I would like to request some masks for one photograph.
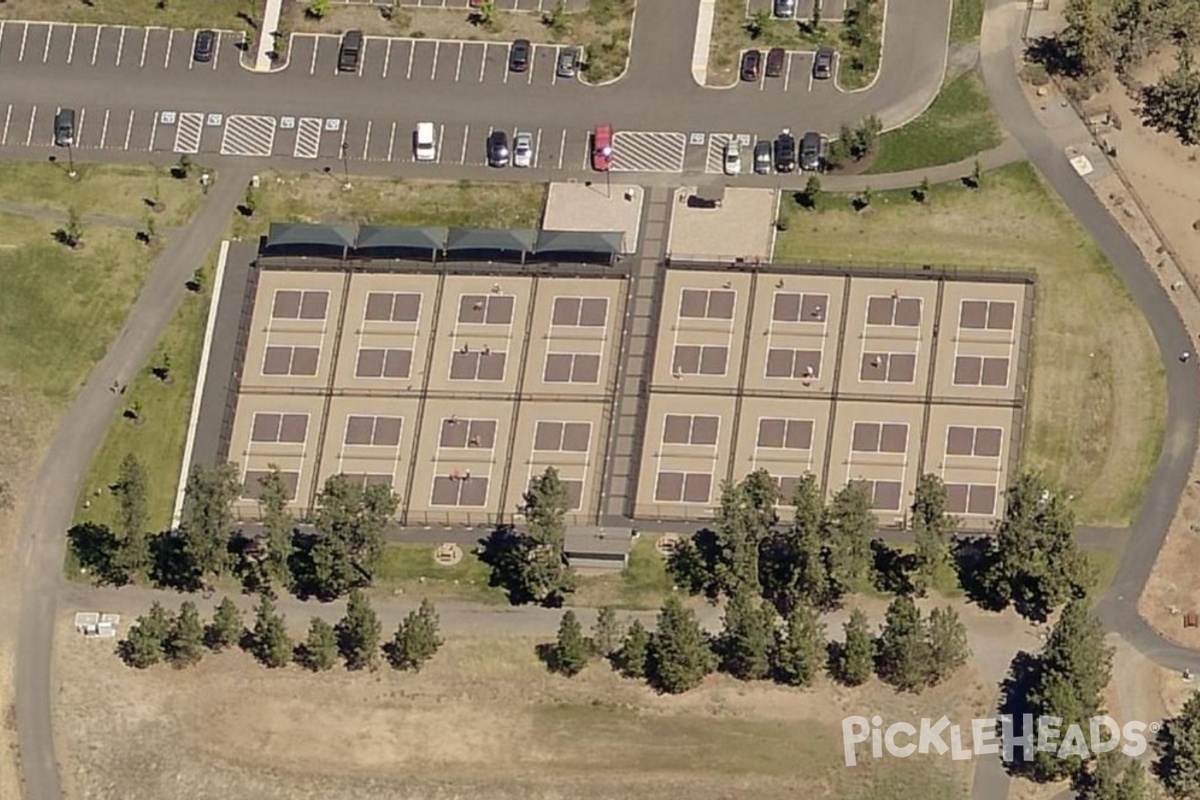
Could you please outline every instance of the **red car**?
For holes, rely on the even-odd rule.
[[[597,125],[593,133],[591,162],[593,170],[605,172],[610,169],[612,162],[612,147],[613,131],[611,125]]]

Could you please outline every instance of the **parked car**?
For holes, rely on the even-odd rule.
[[[437,143],[433,122],[419,122],[414,133],[414,157],[417,162],[431,162],[437,160]]]
[[[526,132],[517,132],[514,137],[512,158],[513,166],[521,168],[527,168],[532,166],[534,141],[532,133]]]
[[[782,48],[777,47],[769,50],[766,58],[765,73],[767,78],[774,78],[781,77],[784,71],[786,62],[786,51]]]
[[[725,174],[730,176],[739,175],[742,169],[740,146],[735,139],[725,145],[723,162]]]
[[[611,125],[597,125],[593,132],[591,158],[592,168],[597,171],[606,172],[611,168],[613,153],[612,149],[613,139],[613,130]]]
[[[786,129],[776,139],[774,143],[775,167],[777,172],[784,173],[791,173],[796,167],[796,140]]]
[[[801,170],[813,172],[818,171],[822,168],[822,151],[823,147],[822,138],[818,132],[805,132],[801,140],[799,161]]]
[[[779,18],[790,18],[794,17],[796,4],[794,0],[774,0],[774,15]]]
[[[510,48],[509,59],[509,69],[514,72],[525,72],[529,67],[532,54],[532,46],[529,40],[520,39],[513,42]]]
[[[821,46],[816,52],[813,65],[813,78],[822,80],[831,78],[833,74],[833,64],[836,54],[834,49],[829,46]]]
[[[363,44],[363,32],[358,30],[350,30],[345,33],[341,41],[338,58],[338,71],[343,72],[358,72]]]
[[[61,108],[57,113],[54,119],[54,144],[60,147],[69,147],[74,145],[75,133],[75,110],[70,108]]]
[[[508,147],[508,142],[506,133],[501,130],[496,130],[488,137],[487,144],[487,153],[488,165],[492,167],[504,167],[508,165],[510,160],[510,153]]]
[[[215,31],[209,30],[201,30],[196,35],[194,46],[193,55],[194,61],[202,63],[206,63],[212,60],[214,54],[217,40],[217,35]]]
[[[762,175],[771,174],[772,164],[772,144],[770,140],[761,140],[755,144],[753,159],[755,173]]]
[[[753,82],[758,80],[760,72],[762,60],[762,53],[758,50],[748,50],[743,53],[741,61],[740,73],[742,81]]]
[[[577,48],[571,47],[564,47],[559,50],[557,61],[556,70],[557,76],[561,78],[574,78],[577,74],[579,63],[579,52]]]

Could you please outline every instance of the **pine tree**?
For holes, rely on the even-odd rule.
[[[826,662],[826,643],[823,626],[812,606],[801,603],[794,606],[787,618],[786,630],[777,632],[773,658],[773,671],[778,681],[793,686],[810,686]]]
[[[168,635],[165,645],[165,653],[167,660],[177,667],[191,666],[199,662],[203,656],[204,642],[204,630],[195,604],[191,601],[184,601]]]
[[[705,634],[692,611],[684,607],[678,597],[671,595],[667,599],[659,614],[657,631],[650,639],[648,650],[647,673],[653,686],[660,691],[673,694],[684,692],[699,685],[705,676],[712,672],[716,665],[716,660]]]
[[[181,557],[178,574],[171,575],[171,581],[183,588],[196,588],[207,585],[216,577],[224,573],[228,566],[228,548],[233,521],[231,505],[240,492],[235,468],[228,463],[212,467],[194,466],[185,486],[185,496],[180,524],[177,533]]]
[[[561,620],[557,635],[553,653],[552,666],[555,671],[571,678],[586,668],[588,657],[588,647],[580,624],[573,611],[566,611]]]
[[[521,511],[526,521],[526,532],[520,537],[517,557],[510,563],[515,574],[510,577],[516,582],[516,596],[541,604],[551,606],[559,605],[575,589],[575,579],[567,564],[563,550],[566,528],[565,516],[570,504],[568,491],[555,468],[547,467],[543,474],[533,478],[523,497]]]
[[[774,633],[774,611],[768,606],[764,606],[748,588],[742,588],[731,597],[726,607],[723,630],[720,641],[722,656],[722,669],[735,677],[744,680],[758,680],[769,676],[771,664],[770,659]]]
[[[946,492],[944,482],[935,474],[926,474],[919,478],[914,494],[914,500],[911,510],[912,525],[916,544],[915,562],[912,577],[913,588],[922,596],[943,576],[948,575],[951,569],[950,546],[957,522],[946,513]]]
[[[398,627],[396,633],[388,647],[389,662],[396,668],[419,672],[424,663],[434,656],[443,642],[439,635],[439,620],[434,606],[425,598],[417,611],[410,612],[405,619]]]
[[[852,481],[834,496],[825,515],[825,533],[830,552],[830,576],[835,589],[839,595],[861,590],[867,586],[871,577],[872,559],[870,540],[876,528],[876,523],[871,507],[871,498],[864,484],[859,481]]]
[[[725,484],[713,525],[718,553],[713,582],[718,593],[730,597],[743,588],[756,594],[761,592],[759,577],[759,546],[767,531],[763,529],[761,511],[750,492],[750,486],[745,482]],[[761,489],[756,480],[754,489]]]
[[[289,561],[292,552],[292,542],[295,522],[287,507],[292,498],[292,492],[277,466],[273,465],[267,475],[263,478],[259,502],[264,533],[266,538],[266,555],[262,563],[263,588],[268,591],[291,584]]]
[[[333,626],[321,618],[314,617],[311,621],[305,642],[300,649],[299,658],[300,663],[308,669],[315,672],[326,671],[332,668],[338,657],[337,637]]]
[[[794,518],[789,529],[772,533],[762,548],[760,568],[764,594],[784,613],[798,603],[807,603],[823,609],[830,600],[827,567],[822,545],[822,530],[825,507],[819,484],[811,472],[801,478],[792,501],[795,509]]]
[[[1159,766],[1159,773],[1163,783],[1173,796],[1179,798],[1191,798],[1200,797],[1200,692],[1194,691],[1177,715],[1165,721],[1162,734],[1162,754]]]
[[[602,657],[608,657],[619,647],[623,636],[622,630],[614,609],[609,606],[599,608],[597,619],[592,634],[591,643],[594,653]]]
[[[383,552],[383,533],[388,521],[396,512],[398,499],[387,485],[373,484],[365,487],[341,474],[327,478],[320,496],[315,525],[318,535],[310,554],[313,590],[320,598],[331,599],[367,584]]]
[[[1139,761],[1114,751],[1100,753],[1088,766],[1075,776],[1073,788],[1076,792],[1076,800],[1151,800],[1150,788],[1144,768]]]
[[[870,631],[867,616],[861,609],[855,608],[847,622],[843,626],[845,638],[839,652],[836,671],[838,679],[847,685],[854,686],[860,685],[868,680],[874,669],[875,643]]]
[[[360,590],[354,589],[349,596],[345,616],[337,623],[336,630],[339,649],[349,670],[372,668],[376,665],[380,644],[381,624],[368,599]]]
[[[649,653],[650,635],[639,620],[634,620],[627,631],[620,648],[615,655],[614,661],[618,670],[624,677],[642,679],[646,677]]]
[[[149,566],[150,556],[146,529],[148,518],[148,474],[144,464],[135,454],[129,452],[121,462],[114,488],[118,503],[117,527],[122,538],[120,553],[118,559],[121,568],[128,577],[134,575]]]
[[[128,665],[143,670],[159,662],[165,654],[165,646],[172,629],[173,621],[161,605],[155,601],[147,614],[138,618],[119,648],[122,658]]]
[[[234,602],[225,596],[215,609],[214,616],[205,633],[205,642],[209,648],[217,652],[237,644],[241,639],[245,631],[241,612]]]
[[[926,682],[930,685],[936,685],[947,678],[964,665],[971,655],[966,628],[956,611],[950,607],[932,609],[927,622],[927,629],[930,660],[930,667]]]
[[[890,603],[886,613],[885,623],[878,644],[879,677],[902,691],[916,692],[923,688],[931,669],[930,648],[924,622],[920,611],[910,596],[899,596]]]
[[[256,617],[251,639],[252,653],[262,664],[271,668],[279,668],[287,665],[292,660],[293,648],[286,626],[285,618],[276,611],[274,603],[264,595],[256,609]]]

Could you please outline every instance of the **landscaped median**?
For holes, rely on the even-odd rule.
[[[1049,192],[1032,166],[1021,163],[983,174],[978,190],[959,183],[929,187],[927,191],[864,192],[854,197],[817,194],[811,211],[797,201],[812,198],[785,196],[780,218],[787,228],[778,234],[775,261],[863,265],[902,264],[1037,271],[1031,378],[1024,428],[1022,469],[1042,471],[1053,484],[1074,495],[1074,505],[1080,524],[1128,525],[1139,506],[1162,443],[1166,405],[1163,366],[1148,325],[1110,265],[1060,201]]]
[[[37,20],[82,24],[125,25],[129,26],[195,29],[207,28],[229,30],[241,29],[247,26],[247,20],[261,15],[261,0],[121,0],[5,0],[0,5],[0,19]]]

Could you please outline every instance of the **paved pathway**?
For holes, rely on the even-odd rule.
[[[27,800],[60,800],[62,795],[55,755],[52,725],[52,653],[66,532],[71,523],[78,488],[121,400],[108,390],[113,381],[130,382],[152,352],[186,289],[184,285],[224,234],[236,204],[241,200],[252,170],[247,166],[228,165],[188,227],[169,239],[121,331],[68,410],[40,466],[19,535],[17,572],[23,577],[16,670],[16,716]]]

